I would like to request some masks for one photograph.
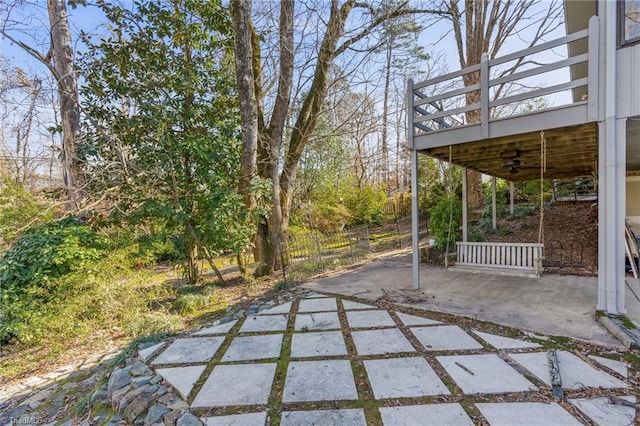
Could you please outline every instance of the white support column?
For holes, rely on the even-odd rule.
[[[600,58],[600,85],[604,95],[599,98],[604,101],[599,117],[598,198],[599,207],[598,228],[598,294],[597,309],[611,315],[625,314],[625,272],[624,268],[625,248],[625,211],[626,183],[625,179],[626,133],[626,119],[616,119],[616,2],[604,2],[603,14],[605,24],[604,33],[604,44]]]
[[[411,162],[411,186],[412,234],[412,261],[413,283],[413,289],[420,289],[420,255],[419,232],[419,210],[418,187],[419,183],[418,170],[418,152],[415,148],[414,138],[413,113],[413,80],[409,79],[407,83],[407,139],[410,150]]]
[[[515,205],[514,201],[515,199],[515,185],[513,181],[511,181],[510,184],[510,214],[513,215],[515,210],[514,211]]]
[[[495,230],[497,229],[497,203],[496,198],[497,200],[496,191],[496,177],[492,176],[491,184],[492,196],[492,229]]]
[[[467,169],[462,167],[462,236],[463,242],[468,242],[468,203],[467,196],[468,186]]]

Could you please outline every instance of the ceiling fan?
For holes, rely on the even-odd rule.
[[[505,151],[500,154],[502,159],[502,167],[508,170],[511,174],[515,174],[524,169],[540,169],[541,166],[538,164],[521,164],[521,154],[522,154],[520,150],[508,150],[510,151]],[[553,167],[546,166],[546,170],[553,169]]]

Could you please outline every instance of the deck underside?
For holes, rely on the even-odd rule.
[[[425,149],[419,151],[436,158],[486,174],[512,181],[526,181],[540,177],[541,151],[541,136],[539,130],[525,133]],[[547,168],[544,174],[545,178],[563,178],[590,175],[597,172],[598,131],[596,122],[579,125],[545,129]],[[519,167],[508,167],[509,156],[514,156],[516,151]]]

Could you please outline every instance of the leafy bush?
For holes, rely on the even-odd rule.
[[[429,227],[436,241],[436,249],[444,250],[449,242],[450,251],[455,248],[455,241],[461,241],[462,235],[461,231],[462,211],[462,203],[457,195],[452,197],[443,197],[430,211],[430,220]]]
[[[346,224],[350,222],[352,216],[348,209],[343,205],[320,205],[314,208],[312,215],[313,219],[313,227],[323,232],[335,232],[341,230]]]
[[[52,220],[53,216],[52,210],[46,208],[48,203],[44,200],[40,200],[36,197],[22,185],[16,183],[10,180],[7,179],[0,181],[0,248],[15,239],[18,235],[20,230],[29,223],[38,224]]]
[[[41,315],[38,306],[56,296],[62,287],[60,278],[73,272],[83,270],[92,262],[105,255],[106,242],[88,227],[73,217],[27,229],[12,248],[6,251],[0,261],[0,282],[2,286],[2,293],[0,301],[0,342],[6,342],[24,332],[26,320]]]
[[[383,223],[384,219],[384,206],[386,202],[386,195],[384,190],[372,185],[367,185],[361,188],[354,188],[345,194],[344,203],[351,215],[350,225],[379,225]]]

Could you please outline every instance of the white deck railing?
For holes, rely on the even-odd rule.
[[[457,242],[457,256],[456,265],[463,266],[484,267],[519,270],[525,272],[533,273],[540,277],[542,270],[542,262],[544,245],[537,243],[512,243],[490,242]]]
[[[589,21],[589,28],[572,34],[493,59],[484,54],[481,63],[418,83],[410,80],[408,85],[409,109],[409,138],[412,143],[413,149],[424,149],[486,138],[502,136],[506,133],[521,133],[549,128],[550,122],[543,116],[538,123],[526,121],[515,123],[505,131],[503,120],[519,116],[529,116],[533,113],[563,108],[556,104],[546,108],[521,111],[506,110],[506,116],[496,112],[506,106],[520,105],[527,102],[568,91],[583,90],[583,97],[564,106],[575,109],[570,113],[559,114],[566,123],[558,123],[564,125],[574,125],[596,120],[598,112],[598,46],[599,19],[595,16]],[[552,84],[546,83],[550,72],[559,72],[569,76],[570,70],[581,66],[586,68],[586,76]],[[560,51],[578,43],[587,41],[587,52],[573,56],[561,56]],[[477,119],[469,123],[464,116],[471,111],[476,111]],[[544,80],[538,82],[542,87],[532,84],[532,77]],[[521,90],[512,91],[506,88],[522,86]]]

